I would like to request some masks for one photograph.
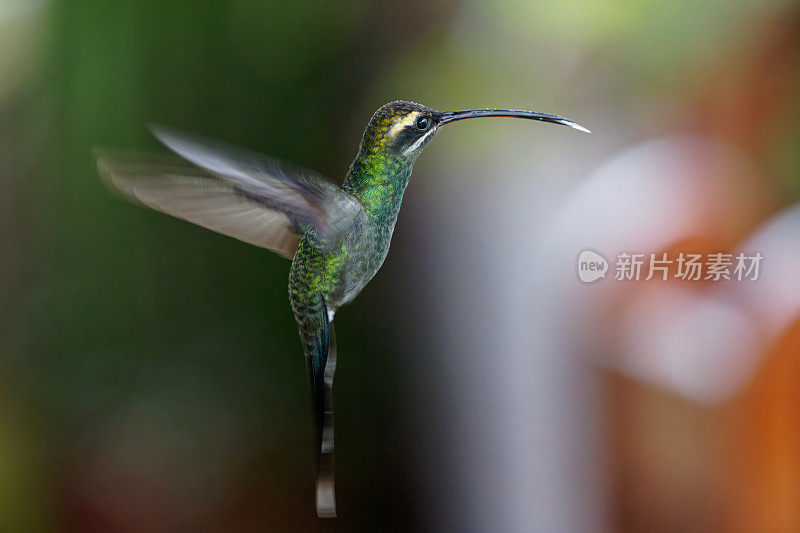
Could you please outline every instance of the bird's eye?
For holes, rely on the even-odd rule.
[[[421,116],[416,119],[416,121],[415,125],[417,129],[423,131],[428,129],[430,125],[431,122],[429,118],[425,116]]]

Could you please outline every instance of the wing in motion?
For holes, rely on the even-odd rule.
[[[109,187],[127,199],[252,244],[269,249],[289,258],[293,256],[300,236],[309,228],[313,228],[321,238],[334,238],[339,230],[361,208],[357,200],[326,179],[310,171],[284,163],[249,150],[155,126],[152,131],[165,145],[183,158],[107,152],[100,152],[97,161],[99,173]]]

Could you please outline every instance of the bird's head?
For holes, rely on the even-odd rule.
[[[482,109],[448,112],[438,111],[415,103],[403,101],[396,101],[384,105],[375,112],[368,124],[361,143],[361,150],[377,155],[390,156],[409,162],[413,162],[426,145],[439,131],[444,125],[460,120],[485,117],[516,117],[565,125],[585,132],[589,130],[570,120],[560,116],[530,111],[499,109]]]

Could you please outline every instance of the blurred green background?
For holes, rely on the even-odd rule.
[[[317,169],[340,180],[356,150],[365,121],[385,98],[371,93],[376,79],[408,47],[441,34],[452,5],[386,5],[374,2],[26,2],[3,2],[8,17],[5,34],[9,73],[19,77],[17,88],[4,96],[2,111],[4,217],[3,320],[3,408],[0,453],[10,463],[1,476],[0,529],[152,530],[307,527],[316,522],[313,510],[314,460],[304,362],[287,296],[288,261],[258,249],[128,205],[110,196],[97,179],[91,150],[96,146],[156,148],[145,122],[170,124],[233,141]],[[344,524],[368,524],[389,513],[401,517],[397,527],[415,522],[402,464],[405,444],[391,421],[399,383],[390,347],[397,336],[377,312],[387,285],[378,283],[341,322],[340,340],[347,345],[338,386],[351,391],[336,400],[342,423],[339,438],[340,490],[360,494],[340,501]]]
[[[447,368],[427,359],[423,341],[413,343],[415,302],[404,302],[404,292],[430,280],[426,266],[415,263],[416,235],[424,235],[451,191],[488,178],[503,186],[502,176],[478,173],[447,189],[436,183],[436,168],[465,169],[482,161],[485,146],[505,136],[545,160],[569,159],[548,167],[559,177],[587,172],[614,151],[638,139],[674,131],[711,131],[753,154],[774,179],[767,192],[776,206],[797,201],[800,189],[796,126],[800,111],[797,95],[799,7],[791,2],[575,2],[345,1],[341,2],[0,0],[0,303],[0,531],[402,531],[447,529],[447,519],[432,525],[422,462],[414,457],[439,435],[437,414],[422,424],[414,413],[437,406],[436,383],[447,381]],[[464,127],[437,140],[419,161],[386,267],[356,302],[336,315],[340,353],[336,387],[339,520],[320,523],[313,514],[314,463],[304,361],[285,291],[289,262],[265,251],[117,200],[100,185],[92,157],[93,147],[159,149],[145,127],[153,121],[220,138],[313,168],[341,181],[372,111],[392,99],[414,100],[439,109],[482,107],[532,108],[566,115],[596,131],[591,139],[548,141],[552,128],[509,123]],[[775,76],[768,92],[748,91],[748,81]],[[762,73],[756,67],[766,56],[775,59]]]

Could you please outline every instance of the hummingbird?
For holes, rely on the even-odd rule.
[[[588,133],[586,128],[562,116],[524,110],[484,109],[444,112],[406,101],[394,101],[379,108],[368,122],[355,157],[340,187],[314,172],[244,148],[159,126],[150,126],[152,133],[175,154],[171,157],[99,152],[97,162],[99,174],[108,187],[124,198],[274,252],[292,260],[288,280],[289,301],[300,333],[310,385],[317,459],[316,506],[318,517],[335,517],[333,403],[332,392],[337,353],[333,322],[337,309],[353,300],[375,276],[387,256],[401,204],[415,161],[430,141],[448,124],[467,119],[491,117],[513,117],[564,125]]]

